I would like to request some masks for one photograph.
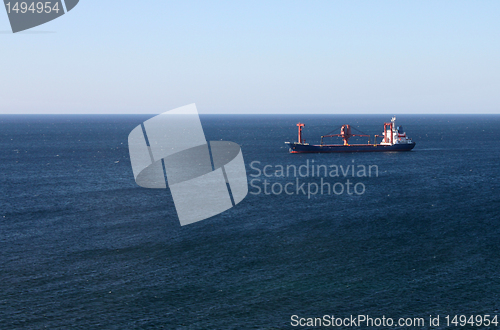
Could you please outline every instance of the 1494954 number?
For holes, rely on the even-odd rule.
[[[462,327],[467,326],[476,327],[487,326],[485,327],[493,326],[497,327],[499,323],[498,320],[497,315],[475,315],[477,316],[471,315],[470,317],[465,315],[448,315],[445,317],[448,328],[450,326]]]
[[[22,14],[30,12],[31,13],[50,13],[53,11],[57,13],[61,10],[59,7],[59,3],[56,1],[55,3],[51,2],[31,2],[29,6],[27,2],[17,2],[13,3],[9,2],[6,5],[8,14],[12,13],[22,13]]]

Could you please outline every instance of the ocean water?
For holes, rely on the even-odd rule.
[[[319,136],[343,124],[350,124],[369,134],[380,134],[383,122],[391,116],[279,115],[207,115],[200,117],[208,140],[229,140],[241,145],[250,180],[283,185],[297,178],[275,176],[278,166],[312,164],[346,166],[377,165],[379,176],[322,178],[330,183],[350,181],[364,184],[364,194],[256,194],[257,188],[250,187],[248,196],[235,207],[209,219],[186,226],[180,226],[169,190],[144,189],[135,185],[127,148],[128,133],[151,115],[54,116],[5,116],[0,116],[0,329],[282,329],[291,328],[291,316],[308,317],[366,315],[373,317],[428,317],[432,315],[495,315],[500,313],[500,115],[405,115],[397,119],[417,144],[413,151],[404,153],[314,154],[289,154],[283,141],[297,141],[297,121],[305,122],[304,135],[309,143],[319,142]],[[267,164],[271,177],[253,177]],[[299,178],[303,183],[320,183],[321,177]]]

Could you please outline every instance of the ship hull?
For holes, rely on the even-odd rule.
[[[377,144],[375,145],[367,144],[345,145],[313,145],[298,143],[290,143],[290,153],[337,153],[360,152],[389,152],[410,151],[415,147],[415,143],[404,144],[384,145]]]

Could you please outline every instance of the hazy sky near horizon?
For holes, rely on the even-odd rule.
[[[21,33],[12,34],[5,10],[0,10],[0,113],[158,113],[195,102],[200,113],[384,113],[397,114],[422,113],[500,113],[500,1],[163,1],[98,1],[80,0],[79,4],[69,13],[51,22]]]

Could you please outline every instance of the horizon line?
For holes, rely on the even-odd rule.
[[[283,115],[287,116],[298,115],[500,115],[500,113],[399,113],[394,113],[328,113],[199,113],[199,115]],[[158,115],[164,112],[159,113],[0,113],[0,116],[13,115],[17,115],[21,116],[26,115],[69,115],[67,116],[76,115]]]

